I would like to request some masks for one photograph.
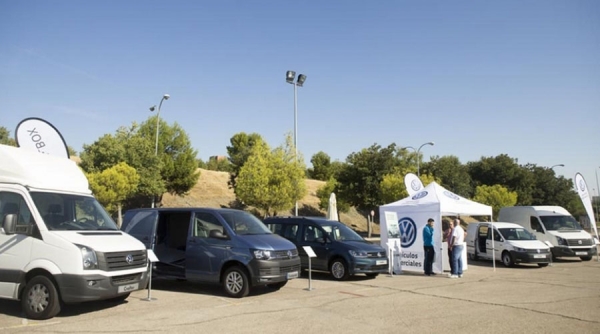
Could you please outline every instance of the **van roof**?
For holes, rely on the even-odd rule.
[[[127,212],[140,211],[149,211],[170,212],[185,211],[204,210],[218,212],[238,212],[243,210],[234,209],[230,208],[221,208],[201,207],[162,207],[158,208],[138,208],[127,210]]]
[[[4,145],[0,145],[0,183],[6,183],[17,184],[38,189],[91,194],[87,178],[75,162],[69,159],[41,153],[28,149],[15,147]]]

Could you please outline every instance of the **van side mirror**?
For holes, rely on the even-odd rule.
[[[6,215],[3,222],[3,226],[4,232],[6,235],[10,235],[15,234],[15,230],[17,221],[17,215],[15,214],[10,214]]]
[[[209,236],[211,238],[221,239],[225,240],[229,239],[229,237],[225,235],[220,231],[215,229],[211,230],[210,229]]]

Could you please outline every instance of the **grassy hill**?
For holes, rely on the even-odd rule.
[[[229,173],[200,169],[201,174],[197,184],[192,188],[188,195],[182,197],[165,194],[163,197],[162,206],[167,207],[230,207],[235,199],[234,191],[228,187]],[[323,181],[312,180],[306,179],[307,195],[298,203],[299,215],[308,216],[325,216],[327,212],[318,208],[319,199],[316,195],[317,189],[326,183]],[[366,217],[361,215],[352,207],[348,213],[340,213],[340,221],[353,228],[355,231],[366,234],[367,230],[367,224]],[[374,223],[374,234],[379,235],[379,226]],[[288,212],[279,215],[293,215],[293,209]]]

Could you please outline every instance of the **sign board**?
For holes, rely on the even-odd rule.
[[[159,262],[159,260],[155,253],[154,253],[152,249],[148,249],[147,252],[148,260],[153,263],[155,262]]]
[[[311,246],[303,246],[304,251],[306,252],[307,256],[311,258],[316,257],[316,255]]]

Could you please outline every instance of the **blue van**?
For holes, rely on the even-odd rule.
[[[208,208],[151,208],[130,210],[125,213],[122,230],[143,242],[148,249],[152,249],[160,261],[153,264],[153,276],[210,283],[221,284],[226,294],[232,297],[239,298],[248,295],[251,287],[261,285],[276,289],[283,287],[289,279],[297,278],[300,270],[300,259],[295,244],[271,232],[261,221],[251,214],[241,210]]]
[[[346,280],[350,275],[363,274],[372,278],[376,277],[381,273],[388,273],[388,260],[386,251],[379,245],[370,243],[344,224],[337,221],[330,220],[320,217],[269,217],[264,219],[265,224],[269,229],[294,243],[298,248],[303,269],[308,269],[308,257],[303,247],[309,245],[317,256],[311,260],[312,270],[327,271],[337,280]]]

